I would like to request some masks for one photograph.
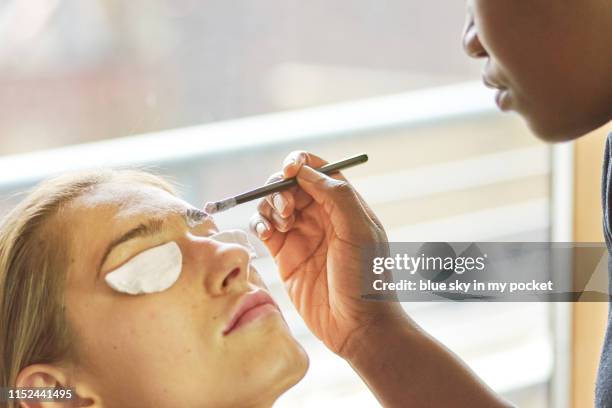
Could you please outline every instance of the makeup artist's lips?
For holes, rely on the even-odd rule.
[[[280,310],[270,295],[264,290],[259,289],[243,296],[236,310],[231,314],[231,318],[223,331],[223,335],[227,335],[244,325],[248,323],[271,313],[276,313],[280,314]]]
[[[509,98],[510,96],[508,88],[502,85],[487,75],[483,75],[482,79],[486,87],[496,90],[495,97],[495,101],[500,110],[505,111],[509,110],[510,106],[509,107],[510,102]]]
[[[498,89],[495,94],[495,101],[500,110],[505,111],[511,110],[510,109],[510,97],[509,90],[507,89]]]
[[[489,76],[485,74],[483,74],[482,79],[485,86],[492,89],[505,89],[505,87],[495,80]]]

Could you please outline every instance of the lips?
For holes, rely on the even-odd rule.
[[[270,295],[264,290],[259,289],[248,293],[242,297],[234,311],[229,315],[231,316],[222,334],[225,336],[233,332],[240,327],[252,321],[271,313],[278,313],[281,311]]]
[[[495,101],[500,110],[505,111],[511,110],[510,109],[510,95],[508,90],[506,89],[498,89],[496,92],[495,97]]]
[[[502,85],[496,80],[485,74],[485,75],[482,76],[483,84],[484,82],[485,86],[492,89],[503,90],[507,89],[506,87]]]
[[[491,75],[485,70],[482,76],[482,80],[486,87],[496,90],[495,97],[495,101],[500,110],[505,111],[509,110],[511,105],[510,100],[510,95],[509,88],[501,83],[497,78]]]

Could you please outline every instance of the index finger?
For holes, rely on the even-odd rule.
[[[283,176],[287,178],[296,176],[302,166],[307,165],[315,169],[327,164],[329,162],[314,154],[299,149],[288,154],[283,163]],[[374,223],[384,232],[382,224],[374,212],[360,194],[355,190],[356,193],[359,200],[362,204],[367,214]],[[331,177],[348,182],[341,173],[334,173]],[[303,200],[296,200],[296,208],[300,208],[298,202]]]
[[[327,161],[316,155],[302,150],[297,150],[289,153],[283,162],[283,177],[288,178],[295,177],[298,173],[302,166],[306,165],[314,169],[319,168],[329,163]],[[339,172],[330,176],[338,179],[345,180],[343,176]]]

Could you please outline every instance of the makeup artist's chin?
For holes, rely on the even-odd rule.
[[[495,91],[494,98],[496,104],[501,111],[506,112],[514,111],[520,115],[525,121],[531,132],[540,139],[547,142],[562,142],[574,139],[587,132],[589,128],[576,128],[567,123],[561,118],[549,109],[541,107],[542,103],[537,106],[530,106],[530,101],[522,101],[510,88],[499,86],[491,86],[486,79],[484,81],[487,86]]]
[[[534,107],[515,104],[512,109],[521,115],[526,122],[531,132],[539,139],[551,143],[557,143],[571,141],[589,132],[606,123],[604,119],[597,127],[591,122],[583,120],[579,117],[573,116],[571,112],[563,114],[549,105],[544,104]]]

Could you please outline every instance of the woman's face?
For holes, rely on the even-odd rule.
[[[284,391],[302,378],[307,368],[307,357],[290,333],[284,320],[274,305],[261,306],[242,316],[235,326],[237,312],[245,301],[265,300],[266,287],[249,262],[249,253],[244,247],[207,238],[218,230],[211,218],[205,218],[196,226],[188,226],[194,208],[159,188],[135,183],[107,183],[77,199],[59,215],[59,221],[71,236],[72,257],[67,279],[66,308],[68,319],[76,335],[76,378],[91,389],[100,407],[219,407],[254,406],[270,404]],[[105,275],[141,252],[171,241],[177,242],[182,254],[182,270],[177,281],[166,290],[152,294],[130,295],[113,290],[105,281]]]
[[[496,101],[502,110],[514,110],[522,115],[536,134],[547,140],[565,140],[577,137],[604,124],[612,118],[612,51],[610,44],[612,21],[612,6],[609,0],[558,1],[542,0],[468,0],[468,17],[463,40],[465,50],[470,56],[487,59],[482,78],[488,86],[498,89]]]

